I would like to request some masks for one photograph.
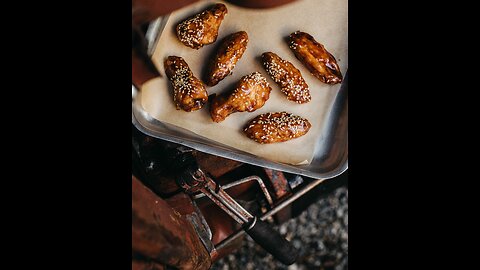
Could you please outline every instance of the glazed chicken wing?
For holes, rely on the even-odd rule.
[[[256,117],[249,122],[243,130],[247,137],[259,143],[263,144],[281,142],[287,141],[305,135],[310,129],[311,125],[307,119],[285,112],[278,112],[274,113],[268,113],[262,114]]]
[[[282,59],[276,54],[272,52],[267,52],[262,54],[262,58],[264,67],[267,72],[276,83],[281,87],[281,91],[287,96],[287,99],[298,103],[308,103],[311,99],[309,88],[302,76],[299,70],[291,63],[287,61]]]
[[[337,65],[335,57],[326,50],[323,45],[319,43],[310,35],[304,32],[296,31],[289,36],[290,41],[289,46],[294,53],[297,59],[299,59],[311,73],[321,81],[328,84],[336,84],[341,82],[343,78],[339,66]]]
[[[206,74],[205,81],[208,86],[213,86],[230,74],[232,74],[234,68],[237,62],[242,56],[246,49],[248,41],[248,36],[245,31],[241,31],[232,34],[226,37],[222,42],[219,47],[215,56],[211,61]]]
[[[178,39],[185,45],[192,48],[197,49],[216,41],[219,28],[225,16],[228,12],[226,6],[222,4],[217,4],[192,17],[185,20],[177,25],[176,32]]]
[[[235,112],[243,112],[245,111],[252,112],[262,107],[268,99],[271,91],[271,88],[265,78],[259,72],[255,72],[246,76],[242,77],[236,86],[232,93],[225,93],[215,97],[212,101],[210,109],[211,118],[215,122],[221,122],[229,115]]]
[[[194,76],[188,65],[183,58],[175,56],[170,56],[164,61],[165,72],[173,86],[173,97],[177,110],[181,109],[187,112],[195,111],[203,107],[203,105],[208,101],[208,96],[205,85],[198,79]]]

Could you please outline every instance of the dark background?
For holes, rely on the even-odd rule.
[[[73,2],[26,2],[4,3],[3,44],[3,136],[4,176],[2,191],[6,256],[10,262],[24,267],[46,265],[50,268],[82,268],[131,269],[131,208],[130,105],[131,1]],[[448,2],[444,4],[437,2],[422,6],[418,2],[350,1],[349,6],[349,126],[349,204],[350,210],[349,245],[349,265],[368,269],[405,268],[430,268],[437,264],[454,269],[467,269],[467,264],[477,262],[473,246],[478,240],[478,224],[471,215],[478,204],[475,185],[475,155],[477,100],[470,95],[475,92],[475,70],[467,65],[477,63],[475,42],[466,39],[472,36],[476,9]]]

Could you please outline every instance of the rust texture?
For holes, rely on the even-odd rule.
[[[137,179],[132,176],[132,253],[159,263],[175,267],[179,269],[209,269],[211,264],[210,257],[208,253],[198,237],[192,225],[185,220],[178,212],[174,210],[163,200],[157,196]]]
[[[238,230],[241,226],[234,220],[224,211],[208,199],[205,197],[197,201],[198,206],[203,214],[206,221],[208,223],[212,233],[212,243],[216,245]],[[221,249],[217,250],[216,256],[212,256],[212,263],[230,254],[235,250],[239,249],[242,245],[244,237],[240,237],[228,245]]]
[[[217,250],[217,256],[214,258],[212,258],[212,262],[215,262],[234,252],[242,247],[244,239],[245,239],[245,235],[242,235],[234,240],[229,244],[220,249]]]
[[[229,215],[216,205],[206,198],[204,198],[197,203],[199,207],[212,232],[212,241],[214,244],[218,244],[232,233],[239,227],[238,223],[233,220]]]
[[[287,179],[286,179],[284,174],[280,171],[264,168],[264,170],[272,187],[274,191],[274,196],[277,201],[286,195],[287,195],[291,193],[290,188],[289,188]]]
[[[197,162],[199,166],[203,171],[207,172],[215,178],[217,178],[241,166],[243,163],[236,161],[208,154],[201,152],[197,152]]]
[[[165,200],[170,206],[173,209],[178,212],[183,216],[190,214],[191,214],[196,211],[195,210],[191,200],[190,196],[182,192],[179,193],[174,195]],[[170,181],[174,181],[173,179]]]
[[[288,182],[283,172],[278,171],[264,168],[264,170],[272,187],[274,191],[274,198],[276,202],[287,197],[292,193],[289,187]],[[291,217],[291,204],[274,215],[275,223],[280,224],[290,219]]]
[[[162,265],[151,261],[149,262],[148,262],[136,260],[132,260],[132,270],[163,270],[166,268]]]

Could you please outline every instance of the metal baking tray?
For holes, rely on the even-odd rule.
[[[347,72],[332,107],[327,120],[326,128],[324,128],[316,147],[314,157],[310,164],[306,165],[293,165],[276,162],[271,161],[231,147],[222,144],[198,135],[188,130],[165,123],[159,121],[150,116],[142,107],[140,100],[135,98],[135,90],[132,85],[132,123],[142,132],[153,137],[176,143],[207,153],[246,163],[277,170],[319,179],[326,179],[335,177],[347,170],[348,166],[348,72]],[[150,55],[163,28],[168,17],[162,17],[151,23],[146,36],[149,48]]]

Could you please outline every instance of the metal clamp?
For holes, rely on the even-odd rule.
[[[272,198],[263,181],[259,176],[253,175],[252,175],[224,185],[221,187],[225,190],[226,190],[235,186],[252,181],[254,181],[258,182],[259,186],[263,193],[270,207],[273,206],[273,202]],[[193,200],[199,199],[207,195],[200,193],[198,194],[193,196]]]
[[[179,184],[187,193],[192,194],[197,192],[201,192],[211,199],[216,204],[223,210],[239,223],[242,224],[246,223],[254,217],[220,187],[221,186],[216,183],[199,168],[193,171],[190,168],[183,177],[179,177]]]

